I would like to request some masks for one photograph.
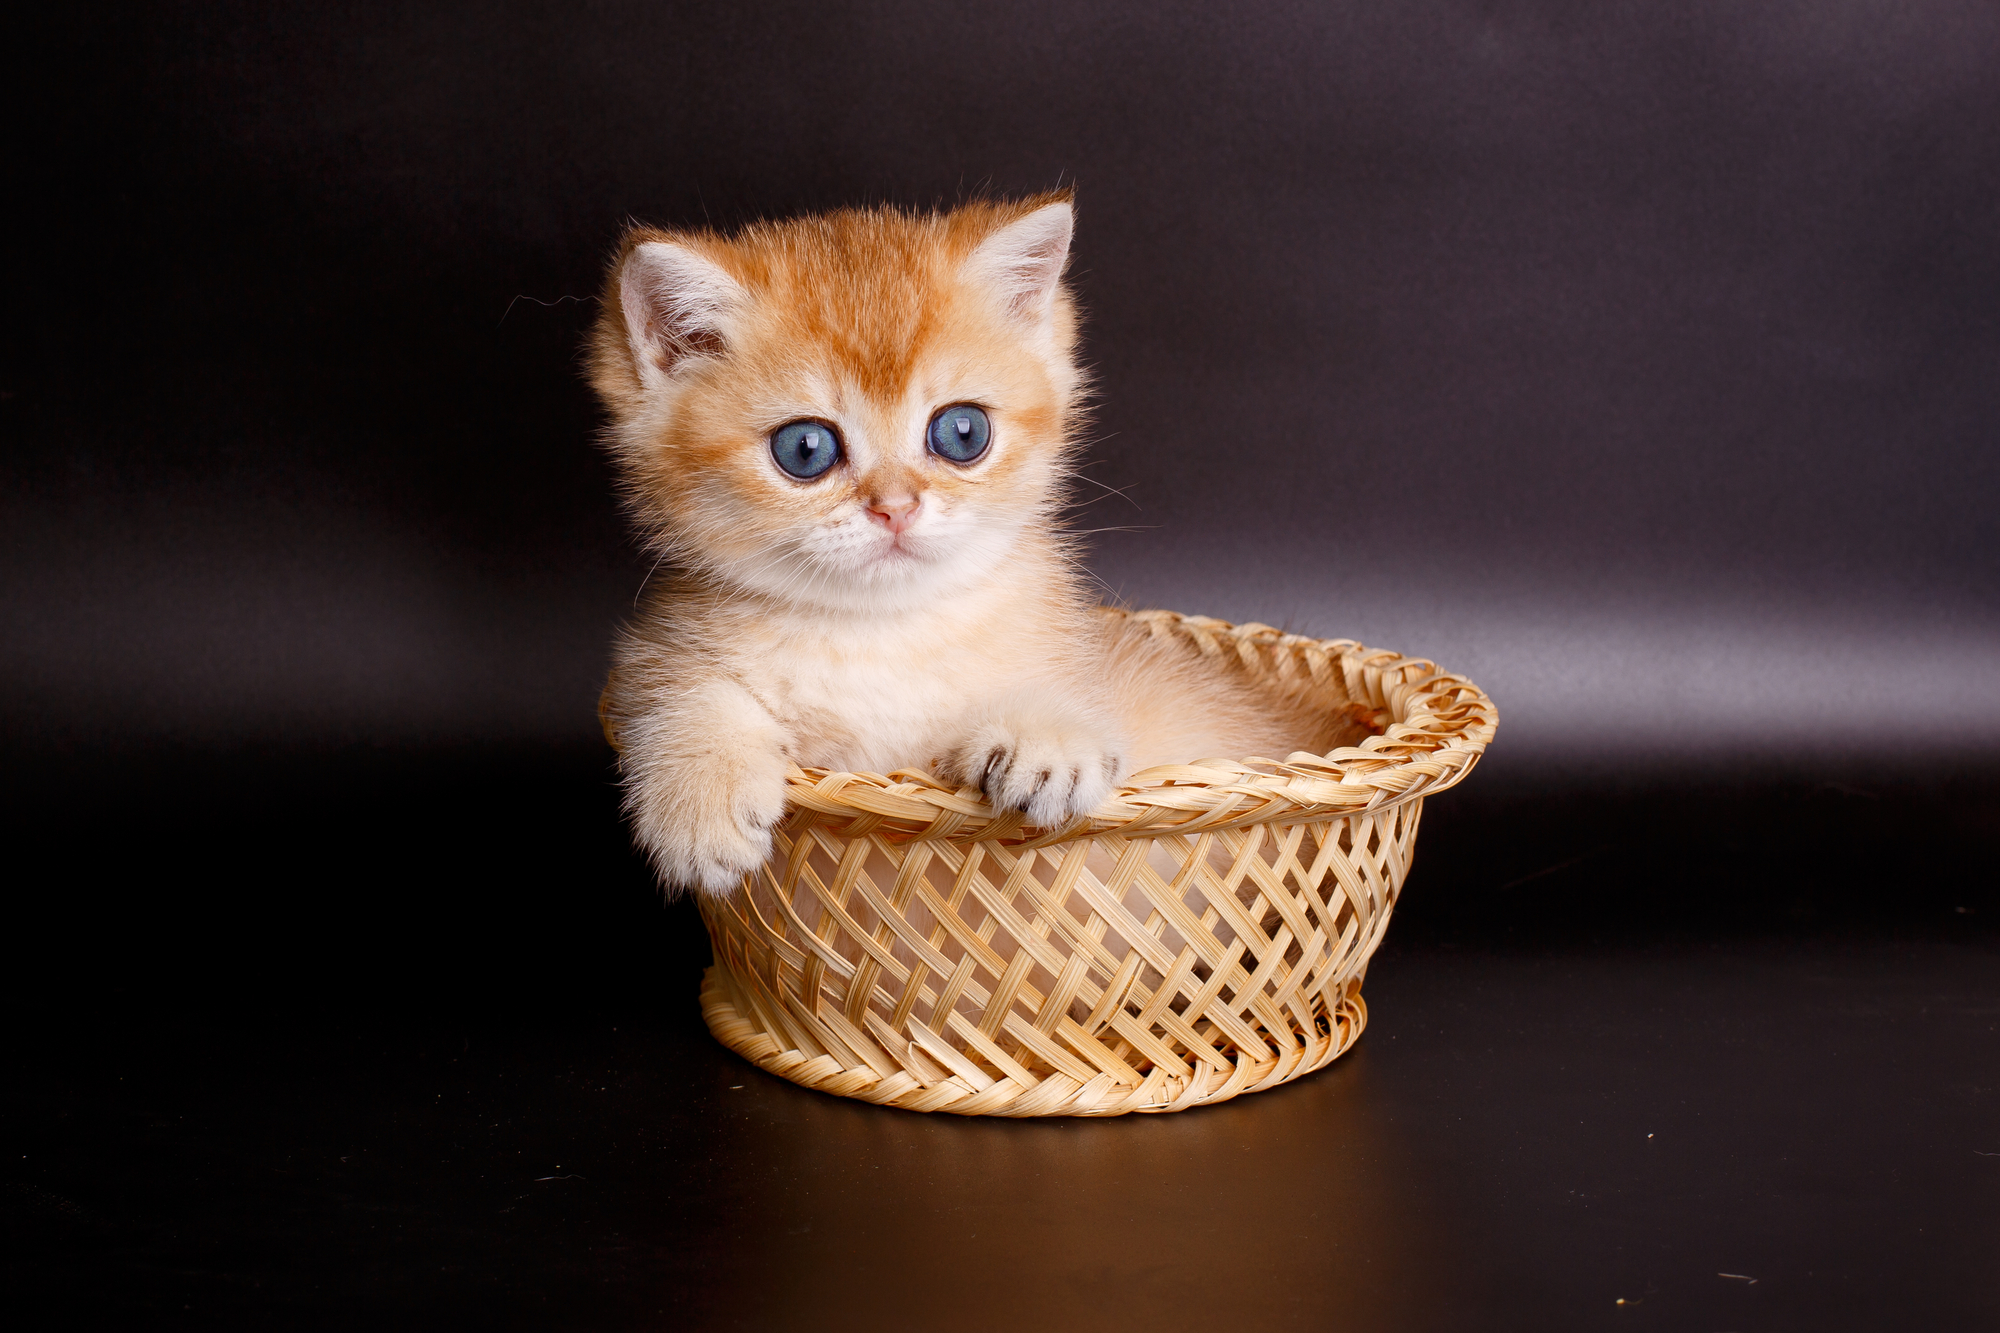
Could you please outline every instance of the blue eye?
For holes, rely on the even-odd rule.
[[[839,459],[841,452],[838,437],[833,427],[823,422],[807,420],[788,423],[773,432],[770,441],[771,454],[779,467],[792,477],[803,480],[815,479],[827,471]]]
[[[928,432],[928,448],[936,455],[957,463],[971,463],[986,452],[990,438],[990,425],[986,412],[975,406],[962,404],[942,409],[931,421]]]

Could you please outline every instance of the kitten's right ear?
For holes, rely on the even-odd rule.
[[[999,295],[1009,316],[1030,326],[1047,325],[1068,257],[1073,227],[1073,209],[1066,197],[1039,207],[1001,228],[981,242],[966,262],[965,274]]]
[[[619,269],[619,296],[631,354],[642,383],[650,388],[663,382],[689,358],[719,354],[727,343],[727,325],[747,296],[741,285],[720,266],[685,245],[668,241],[647,241],[632,248]]]

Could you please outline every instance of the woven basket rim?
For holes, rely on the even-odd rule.
[[[999,841],[1026,848],[1109,834],[1127,838],[1185,835],[1273,822],[1299,823],[1376,811],[1443,791],[1461,781],[1474,767],[1498,728],[1494,702],[1472,682],[1422,659],[1370,648],[1348,639],[1315,639],[1254,622],[1238,624],[1204,616],[1103,607],[1099,613],[1145,622],[1153,633],[1183,636],[1209,656],[1235,658],[1256,673],[1341,687],[1354,701],[1386,711],[1392,719],[1383,733],[1324,755],[1296,752],[1282,759],[1204,760],[1155,767],[1133,774],[1098,808],[1058,828],[1036,828],[1017,810],[995,810],[975,787],[952,787],[924,770],[904,769],[888,774],[793,767],[788,772],[788,803],[796,817],[846,823],[850,837],[871,833],[894,840]]]

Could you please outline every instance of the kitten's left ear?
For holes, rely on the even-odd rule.
[[[999,229],[981,243],[966,261],[964,275],[999,294],[1009,315],[1026,324],[1039,325],[1048,322],[1068,256],[1073,227],[1073,209],[1066,200],[1041,207]]]

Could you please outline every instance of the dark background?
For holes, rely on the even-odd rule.
[[[2000,1068],[1993,867],[2000,789],[2000,10],[1934,3],[841,6],[59,6],[8,41],[0,648],[11,1036],[0,1192],[8,1289],[49,1324],[236,1326],[831,1327],[1851,1328],[1979,1325],[2000,1316]],[[854,203],[933,204],[1075,184],[1080,218],[1073,270],[1098,387],[1082,525],[1110,595],[1432,655],[1497,697],[1501,740],[1465,788],[1432,802],[1409,895],[1370,978],[1371,1032],[1326,1074],[1209,1112],[1102,1124],[970,1124],[847,1105],[770,1080],[708,1043],[692,1000],[706,945],[687,906],[662,906],[626,845],[593,710],[610,632],[646,572],[616,509],[577,355],[607,251],[625,220],[711,226]]]

